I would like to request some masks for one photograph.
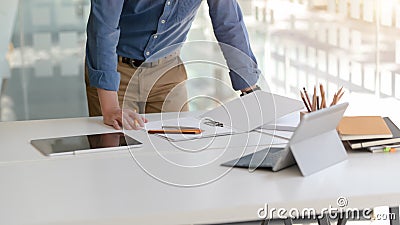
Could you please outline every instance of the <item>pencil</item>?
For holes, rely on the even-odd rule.
[[[303,100],[303,102],[306,107],[308,112],[311,112],[311,110],[309,106],[310,105],[308,105],[303,93],[300,91],[302,100]]]
[[[335,93],[331,103],[330,106],[333,106],[335,103],[336,93]]]
[[[314,86],[313,100],[312,107],[312,111],[316,111],[317,107],[316,106],[317,102],[315,101],[317,101],[316,96],[317,98],[316,93],[316,86]]]
[[[304,86],[303,89],[303,90],[307,100],[308,104],[310,107],[311,109],[312,105],[307,92]]]
[[[343,91],[337,98],[337,102],[335,103],[339,102],[340,98],[341,99],[345,92]]]
[[[324,96],[321,96],[321,100],[322,98],[320,106],[321,110],[322,108],[326,108],[326,104]]]
[[[342,87],[338,90],[337,95],[338,95],[342,92],[343,88],[343,86],[340,86]]]
[[[326,108],[326,107],[325,92],[322,84],[320,84],[321,99],[321,104],[320,108]]]

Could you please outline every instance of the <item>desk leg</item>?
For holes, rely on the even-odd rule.
[[[400,225],[399,218],[399,206],[395,207],[391,207],[389,208],[390,220],[390,225]]]
[[[286,218],[284,221],[284,225],[293,225],[293,222],[291,218]]]
[[[338,215],[338,218],[337,225],[344,225],[346,224],[348,219],[346,215],[346,213],[342,213]]]
[[[318,224],[319,225],[331,225],[330,221],[329,220],[329,216],[326,214],[325,214],[321,217],[319,216],[317,220]]]
[[[283,221],[284,225],[293,225],[293,222],[291,218],[285,218],[287,219],[283,219],[279,221]],[[266,219],[262,221],[261,225],[268,225],[270,220],[271,219]]]
[[[271,219],[264,219],[261,224],[262,225],[268,225],[269,224],[269,220]]]

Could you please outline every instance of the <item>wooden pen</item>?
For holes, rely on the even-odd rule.
[[[148,133],[151,134],[201,134],[202,132],[202,130],[198,129],[162,129],[158,130],[148,130]]]

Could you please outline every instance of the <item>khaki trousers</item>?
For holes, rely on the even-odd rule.
[[[184,66],[178,55],[171,58],[165,58],[154,65],[154,63],[144,63],[141,67],[137,68],[121,62],[120,56],[119,58],[117,69],[121,76],[118,94],[118,99],[121,108],[128,108],[136,111],[142,114],[147,113],[174,112],[188,111],[187,98],[187,92],[185,82],[187,78],[187,74]],[[89,116],[102,116],[101,109],[98,97],[96,87],[90,87],[87,66],[85,72],[85,77],[86,89],[89,113]]]

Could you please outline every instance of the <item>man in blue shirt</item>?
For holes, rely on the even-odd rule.
[[[86,64],[86,79],[88,103],[90,116],[103,116],[104,123],[120,130],[122,126],[128,129],[137,129],[144,125],[145,119],[136,113],[164,111],[156,103],[152,108],[151,103],[162,100],[170,90],[186,79],[186,72],[179,59],[179,44],[184,42],[202,0],[91,0],[91,9],[87,27]],[[229,67],[232,85],[235,90],[240,90],[244,93],[251,92],[256,86],[260,72],[257,68],[256,60],[250,47],[248,35],[243,20],[242,12],[236,0],[207,0],[209,8],[209,13],[217,40],[227,46],[231,46],[247,56],[247,60],[237,59],[229,56],[229,51],[222,48]],[[144,88],[138,88],[148,81],[144,79],[151,79],[156,92],[147,90],[147,96],[158,100],[152,101],[135,96],[136,91],[130,96],[137,103],[122,111],[122,100],[128,88],[128,83],[137,84],[138,94]],[[168,80],[174,80],[174,76],[177,76],[172,86],[167,87]],[[181,105],[176,111],[188,109]],[[178,46],[173,49],[169,46]],[[172,111],[175,109],[169,109],[165,111]],[[166,77],[160,80],[160,76]]]

